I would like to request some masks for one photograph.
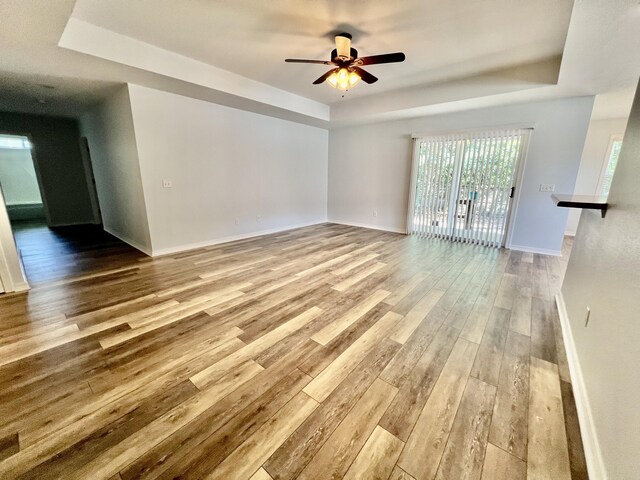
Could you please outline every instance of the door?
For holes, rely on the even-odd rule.
[[[409,233],[447,238],[452,240],[499,247],[504,245],[508,226],[518,167],[528,144],[529,129],[479,132],[466,134],[419,138],[415,142],[411,195],[408,221]]]
[[[93,224],[102,224],[101,213],[97,191],[96,184],[91,158],[90,150],[87,138],[82,136],[80,139],[80,145],[85,176],[88,187],[92,207],[93,217]]]

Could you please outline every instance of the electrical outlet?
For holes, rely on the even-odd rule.
[[[373,211],[373,216],[376,217],[378,216],[378,211],[379,210],[375,209]]]
[[[163,188],[172,188],[172,181],[168,179],[164,179],[163,178],[162,183]]]
[[[256,222],[259,222],[257,223],[261,222],[261,217],[262,216],[258,215],[256,217]]]
[[[236,216],[235,221],[235,225],[239,225],[239,220]]]
[[[550,192],[548,193],[554,192],[555,188],[555,184],[540,184],[540,186],[539,191],[542,192]]]
[[[587,327],[589,322],[590,316],[591,311],[589,306],[587,306],[586,309],[587,311],[585,321],[585,328]]]

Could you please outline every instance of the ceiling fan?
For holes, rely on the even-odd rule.
[[[378,78],[361,68],[362,66],[380,64],[401,62],[405,60],[405,54],[401,52],[369,56],[359,58],[357,50],[351,47],[351,42],[352,36],[347,33],[341,33],[335,36],[336,48],[331,53],[331,61],[298,59],[285,59],[285,62],[296,63],[304,63],[330,65],[335,66],[333,68],[313,82],[313,84],[320,84],[326,81],[334,88],[347,91],[362,79],[366,83],[371,84],[376,82]]]

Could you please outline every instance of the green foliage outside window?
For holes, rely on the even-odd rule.
[[[604,177],[602,183],[601,194],[607,196],[609,192],[617,164],[620,152],[622,145],[622,140],[614,140],[612,146],[606,169],[605,168]]]
[[[419,214],[425,199],[438,203],[436,208],[445,209],[455,176],[455,160],[459,148],[462,156],[460,199],[467,198],[476,199],[488,190],[494,191],[502,189],[510,189],[512,185],[512,166],[516,159],[522,142],[522,137],[517,136],[493,139],[451,140],[429,148],[425,142],[420,145],[415,204],[417,208],[415,213]],[[427,177],[427,166],[440,165],[436,168],[431,168]],[[433,189],[438,188],[437,196]]]

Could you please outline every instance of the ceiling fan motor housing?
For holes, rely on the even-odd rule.
[[[335,36],[335,41],[337,53],[336,56],[341,61],[345,62],[350,60],[350,55],[352,59],[353,58],[351,46],[351,42],[352,36],[347,33],[341,33]]]
[[[331,53],[331,61],[338,63],[340,62],[345,63],[349,62],[352,60],[356,59],[358,54],[357,50],[354,48],[350,48],[350,58],[343,58],[338,56],[338,54],[337,49],[333,49]]]

